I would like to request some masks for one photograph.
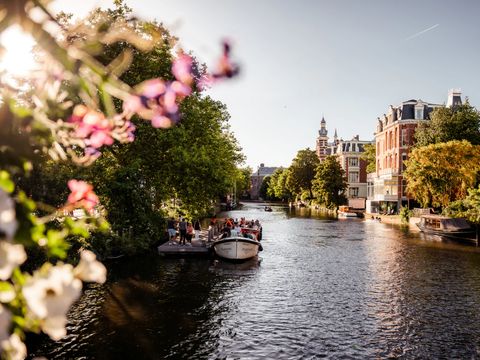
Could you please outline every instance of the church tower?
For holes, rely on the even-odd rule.
[[[316,152],[318,157],[321,163],[328,155],[327,153],[328,145],[328,132],[326,128],[326,122],[323,116],[320,125],[319,136],[317,137],[316,144]]]

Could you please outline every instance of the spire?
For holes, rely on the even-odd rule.
[[[322,136],[327,136],[328,132],[326,128],[326,122],[323,115],[322,114],[321,127],[320,125],[319,135]]]
[[[338,137],[337,134],[337,130],[335,127],[334,138],[335,139],[339,138]]]

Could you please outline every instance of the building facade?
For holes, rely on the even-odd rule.
[[[372,141],[359,140],[359,136],[358,135],[347,141],[340,139],[336,145],[334,154],[337,156],[337,159],[345,172],[348,186],[347,193],[347,199],[353,199],[360,198],[367,199],[367,182],[366,161],[361,158],[362,153],[365,151],[364,146],[367,144],[372,144]]]
[[[430,103],[414,99],[403,102],[395,107],[390,105],[388,113],[377,119],[377,126],[375,134],[376,154],[376,172],[367,175],[367,201],[366,212],[371,213],[397,213],[401,206],[406,206],[409,200],[406,191],[406,184],[403,178],[403,173],[410,149],[415,142],[414,135],[418,124],[429,120],[431,112],[435,109],[446,105]],[[451,90],[447,102],[447,106],[454,106],[462,103],[460,90]]]
[[[277,167],[267,167],[262,163],[257,169],[257,171],[254,171],[251,176],[250,199],[255,200],[259,199],[259,194],[260,190],[263,180],[266,176],[270,176],[279,168]]]
[[[325,120],[322,116],[319,133],[316,143],[316,151],[321,163],[328,155],[335,155],[344,170],[348,186],[346,195],[350,203],[354,204],[353,200],[363,199],[367,199],[367,183],[366,162],[360,158],[365,149],[364,145],[374,143],[371,141],[360,140],[358,135],[349,140],[338,139],[336,128],[333,138],[333,142],[329,142],[328,133]],[[365,206],[355,205],[356,208],[363,208]],[[355,203],[360,204],[357,200]]]

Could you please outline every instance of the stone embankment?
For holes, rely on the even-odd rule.
[[[401,219],[399,215],[388,215],[370,214],[366,213],[365,215],[365,219],[371,219],[372,217],[376,218],[380,218],[382,223],[398,225],[407,226],[407,224],[404,224]],[[418,231],[420,231],[416,224],[420,221],[420,217],[411,217],[409,220],[408,226],[410,231],[420,232]]]

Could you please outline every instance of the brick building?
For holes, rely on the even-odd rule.
[[[266,176],[270,176],[279,168],[277,167],[267,167],[262,163],[257,169],[257,171],[254,171],[251,176],[250,198],[253,200],[259,199],[259,193],[263,180]]]
[[[404,162],[408,159],[408,154],[414,142],[414,136],[416,128],[422,122],[429,121],[431,112],[435,109],[446,105],[430,103],[414,99],[403,102],[395,107],[390,105],[387,113],[377,119],[377,126],[375,134],[376,152],[376,172],[367,175],[368,189],[366,212],[373,213],[390,211],[397,212],[400,207],[407,204],[406,184],[402,175],[405,168]],[[451,90],[447,102],[447,106],[453,106],[462,103],[460,90]]]

